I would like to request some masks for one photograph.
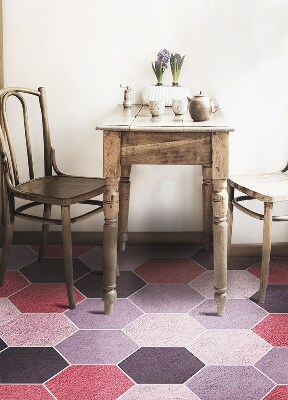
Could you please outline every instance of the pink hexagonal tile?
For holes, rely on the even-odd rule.
[[[64,314],[40,314],[34,313],[32,314],[24,314],[20,315],[10,322],[1,327],[0,328],[0,335],[6,342],[9,346],[54,346],[61,341],[69,336],[78,329],[69,320]]]
[[[188,258],[167,258],[159,259],[155,258],[146,262],[140,266],[136,268],[137,274],[143,278],[146,282],[151,283],[187,283],[203,273],[206,270],[198,264],[194,262]]]
[[[206,331],[197,339],[187,346],[188,349],[206,364],[213,365],[252,365],[263,356],[271,349],[271,345],[249,330],[234,330],[212,329]]]
[[[206,329],[187,314],[145,314],[124,328],[124,332],[129,336],[137,343],[141,346],[157,346],[164,347],[181,346],[185,347],[187,343],[191,342],[191,338],[196,338]]]
[[[274,346],[283,346],[288,347],[288,314],[270,314],[263,320],[252,329],[253,331],[264,339],[269,343]]]
[[[249,272],[240,270],[230,270],[227,275],[228,283],[227,285],[228,289],[228,298],[248,298],[254,294],[259,288],[259,279],[250,274]],[[207,298],[214,298],[214,280],[213,271],[207,271],[188,284],[200,293]]]
[[[11,302],[22,312],[37,312],[41,313],[63,312],[68,309],[68,300],[67,296],[66,285],[62,284],[31,284],[31,285],[23,289],[10,297]],[[76,304],[85,298],[81,293],[74,289],[75,298]]]
[[[269,274],[268,283],[271,284],[288,284],[288,265],[287,258],[275,258],[271,260],[269,268]],[[255,276],[260,279],[261,271],[261,261],[255,263],[248,268],[248,271]]]
[[[114,400],[119,398],[119,396],[132,387],[133,383],[117,366],[111,365],[88,366],[78,365],[76,366],[71,366],[50,380],[45,384],[48,388],[58,400],[80,400],[84,399],[103,400]]]
[[[7,297],[25,287],[29,285],[30,283],[27,279],[22,276],[19,272],[15,271],[6,271],[6,272],[3,285],[0,289],[0,297]]]
[[[0,326],[6,323],[11,320],[15,317],[20,313],[18,309],[11,303],[9,299],[0,299]]]
[[[159,384],[149,385],[145,385],[136,385],[134,386],[120,397],[119,400],[155,400],[199,400],[199,398],[189,390],[186,386],[177,384],[171,385]]]

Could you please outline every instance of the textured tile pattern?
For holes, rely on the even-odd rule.
[[[128,246],[127,251],[119,253],[120,276],[117,280],[118,299],[113,316],[109,317],[103,314],[102,291],[102,247],[80,246],[73,247],[76,306],[75,310],[68,310],[66,288],[63,282],[63,246],[47,246],[47,258],[42,264],[37,261],[38,246],[14,246],[4,285],[0,290],[0,399],[11,400],[78,400],[83,399],[118,400],[216,400],[288,400],[288,291],[287,274],[288,258],[274,258],[271,263],[269,284],[265,304],[258,304],[259,274],[259,262],[255,259],[229,259],[228,284],[229,297],[225,317],[217,317],[213,289],[213,255],[196,246]]]
[[[125,333],[141,346],[149,347],[150,346],[185,346],[200,335],[205,329],[205,328],[187,314],[145,314],[124,328]]]
[[[102,273],[96,272],[92,272],[80,279],[75,282],[75,287],[79,289],[86,297],[91,298],[102,298],[102,284],[103,278]],[[146,285],[145,281],[132,272],[124,271],[120,275],[117,279],[117,294],[118,298],[125,298],[129,296]]]
[[[135,272],[143,278],[146,282],[151,283],[187,283],[203,273],[206,270],[198,264],[189,259],[173,259],[166,258],[162,259],[153,259],[147,262],[136,268]]]
[[[270,345],[258,336],[249,330],[227,330],[219,329],[215,330],[211,329],[204,332],[199,339],[194,340],[187,348],[207,365],[252,365],[269,351],[272,345]]]
[[[85,366],[79,365],[77,366],[71,366],[46,383],[46,385],[58,400],[79,400],[83,399],[104,400],[115,400],[123,393],[129,389],[133,384],[131,380],[116,366]]]
[[[215,399],[228,400],[234,399],[241,400],[261,400],[266,393],[273,388],[274,384],[273,382],[251,366],[242,367],[240,366],[229,367],[207,366],[188,382],[187,385],[201,400],[211,400]]]
[[[228,271],[227,283],[228,291],[228,298],[248,298],[256,292],[259,288],[260,280],[252,275],[247,271],[240,271]],[[191,287],[192,287],[200,293],[207,298],[214,298],[214,280],[213,271],[207,271],[201,275],[190,283]]]
[[[139,347],[131,339],[120,330],[80,330],[69,337],[56,346],[57,350],[72,364],[117,364],[137,349]]]
[[[124,370],[136,383],[145,384],[179,384],[183,383],[201,369],[204,365],[200,360],[183,347],[164,347],[160,348],[154,347],[143,347],[127,358],[119,364],[120,368]]]
[[[38,385],[17,384],[13,385],[0,385],[0,399],[11,400],[9,399],[18,400],[24,400],[22,399],[29,400],[53,400],[54,398],[48,391],[44,386]]]
[[[65,283],[65,269],[64,262],[63,258],[46,258],[42,262],[36,261],[20,269],[20,272],[32,283]],[[74,281],[85,275],[92,271],[89,268],[77,258],[73,258],[73,273]]]
[[[198,400],[199,398],[194,394],[184,385],[176,385],[178,384],[171,385],[167,385],[163,384],[157,385],[137,385],[133,387],[128,391],[121,396],[120,400],[134,400],[138,399],[145,400],[150,400],[154,399],[161,400]]]

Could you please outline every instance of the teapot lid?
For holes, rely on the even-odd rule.
[[[201,90],[199,94],[195,94],[194,98],[195,97],[208,97],[206,95],[202,93],[202,92]]]

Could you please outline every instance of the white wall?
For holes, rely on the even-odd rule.
[[[144,87],[156,83],[150,64],[162,47],[185,54],[186,58],[180,78],[180,83],[189,86],[195,92],[200,90],[217,99],[235,132],[231,134],[230,149],[230,173],[278,170],[285,165],[288,152],[288,0],[168,0],[124,1],[90,0],[3,0],[4,22],[4,44],[5,86],[46,87],[47,91],[52,140],[57,150],[59,163],[64,172],[92,175],[102,173],[102,135],[93,129],[114,105],[123,101],[119,83],[128,84],[133,88],[133,102],[141,102],[141,92]],[[201,167],[135,166],[132,175],[130,231],[198,231],[202,230],[201,201]],[[234,243],[261,242],[261,223],[235,211]],[[274,225],[273,241],[288,241],[288,224]],[[95,218],[74,226],[78,230],[95,230]],[[19,222],[18,229],[35,229],[35,225]],[[168,70],[163,77],[167,85],[172,81]],[[102,230],[102,220],[99,216],[97,230]],[[275,211],[286,213],[284,204]]]

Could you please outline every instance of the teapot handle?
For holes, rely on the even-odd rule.
[[[214,101],[216,100],[214,99],[210,99],[211,107],[211,111],[212,113],[216,113],[219,109],[219,106],[215,106]]]

